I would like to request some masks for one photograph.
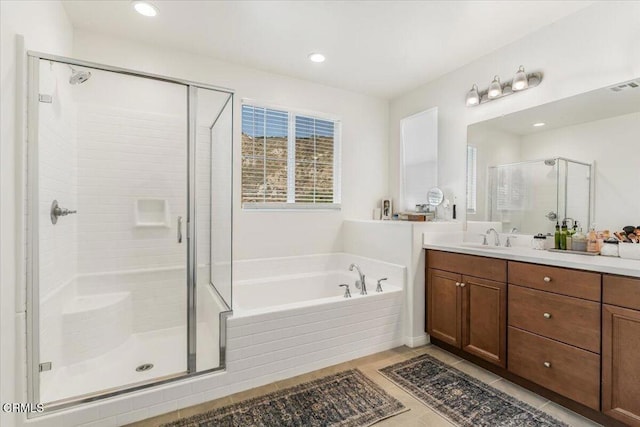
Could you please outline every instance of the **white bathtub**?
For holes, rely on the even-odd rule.
[[[236,317],[268,312],[288,310],[296,308],[349,302],[344,296],[345,290],[339,284],[348,284],[351,294],[351,298],[356,299],[364,298],[368,296],[375,296],[377,279],[365,279],[367,295],[360,295],[360,290],[355,287],[356,274],[349,272],[328,271],[285,276],[249,281],[235,285],[233,292],[234,304],[234,313]],[[383,293],[397,293],[403,291],[397,282],[392,284],[387,280],[382,282]]]
[[[227,322],[227,369],[240,381],[245,382],[243,388],[256,386],[399,346],[402,342],[402,321],[401,310],[406,279],[406,267],[343,253],[333,254],[240,261],[234,263],[233,315]],[[356,271],[351,272],[347,269],[352,262],[358,264],[366,278],[368,295],[361,295],[354,285],[359,276]],[[338,287],[342,282],[350,285],[352,298],[344,298],[344,288]],[[389,278],[383,282],[383,293],[376,293],[376,280],[383,277]]]

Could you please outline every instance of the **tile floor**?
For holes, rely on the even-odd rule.
[[[427,353],[464,372],[541,410],[574,427],[594,427],[599,425],[546,399],[439,348],[431,345],[416,348],[402,347],[375,354],[267,385],[149,419],[129,425],[132,427],[151,427],[226,405],[292,386],[351,368],[357,368],[411,410],[375,424],[376,427],[424,427],[450,427],[454,425],[387,379],[379,373],[377,369]]]

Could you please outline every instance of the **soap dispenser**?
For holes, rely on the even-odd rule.
[[[585,234],[583,232],[581,227],[578,227],[576,232],[572,237],[572,250],[577,251],[586,251],[587,249],[587,238]]]

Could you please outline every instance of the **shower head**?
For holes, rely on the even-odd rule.
[[[546,159],[545,161],[544,159],[544,164],[548,166],[555,166],[556,162],[556,160],[554,159]]]
[[[69,83],[73,85],[84,83],[86,81],[91,77],[91,73],[87,71],[81,70],[77,70],[70,66],[72,73],[72,74],[69,79]]]

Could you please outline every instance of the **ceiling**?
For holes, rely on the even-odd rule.
[[[96,32],[160,46],[165,46],[267,71],[389,99],[435,79],[589,5],[591,1],[298,1],[190,1],[150,0],[160,11],[155,18],[144,17],[134,12],[130,1],[62,1],[74,28]],[[306,56],[313,51],[323,52],[328,59],[322,64],[311,63]]]

